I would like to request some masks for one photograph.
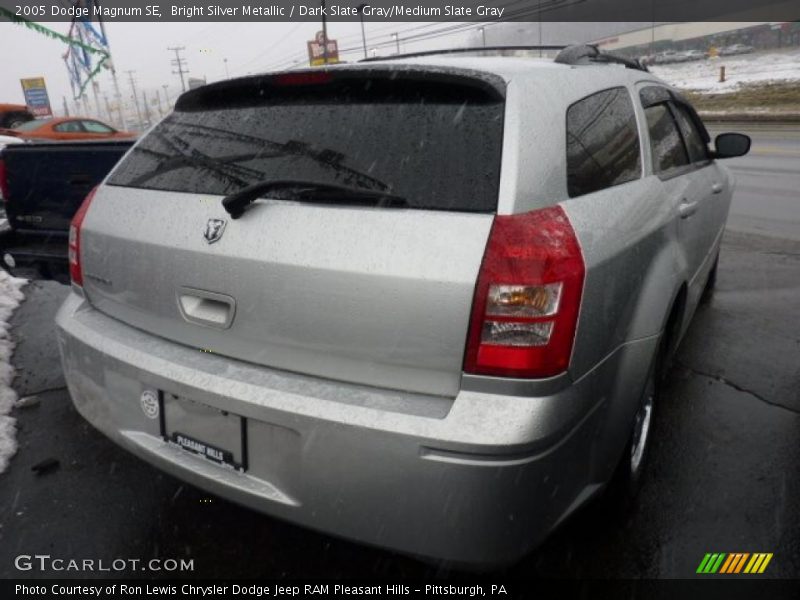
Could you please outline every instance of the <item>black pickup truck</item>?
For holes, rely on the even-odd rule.
[[[0,194],[3,198],[8,223],[0,234],[0,265],[11,273],[18,276],[69,281],[67,243],[71,219],[90,190],[102,181],[134,141],[121,141],[99,141],[16,144],[7,146],[0,152]]]

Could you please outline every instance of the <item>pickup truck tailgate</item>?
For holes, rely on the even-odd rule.
[[[10,146],[4,149],[2,157],[4,161],[8,179],[8,197],[4,201],[11,228],[47,232],[60,231],[65,237],[72,217],[89,191],[100,182],[132,145],[132,141],[36,143]]]

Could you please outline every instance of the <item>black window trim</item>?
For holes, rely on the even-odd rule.
[[[695,165],[698,169],[709,165],[712,161],[708,147],[709,140],[707,131],[704,126],[698,128],[698,121],[699,117],[689,103],[679,98],[675,98],[668,103],[675,119],[676,108],[680,107],[685,109],[690,122],[695,128],[700,137],[703,142],[705,154],[705,158],[697,161],[692,161],[687,140],[680,126],[679,131],[685,147],[690,161],[689,165]]]
[[[675,124],[688,161],[686,165],[675,167],[660,172],[655,169],[655,156],[651,156],[650,162],[653,173],[662,181],[666,181],[678,176],[699,170],[708,166],[714,161],[707,147],[710,137],[705,127],[696,111],[686,99],[666,86],[652,82],[646,82],[649,84],[639,89],[639,101],[644,111],[654,106],[665,105]],[[691,156],[686,138],[677,120],[676,108],[679,105],[685,108],[692,123],[698,131],[705,145],[707,159],[695,162],[691,160]],[[657,88],[665,92],[660,100],[646,102],[642,93],[648,88]],[[646,128],[651,155],[653,146],[649,127]]]
[[[639,173],[637,177],[611,186],[599,189],[588,193],[594,193],[642,180],[645,176],[644,161],[644,154],[642,133],[636,111],[635,100],[632,96],[632,91],[627,85],[614,85],[607,88],[596,90],[576,100],[568,105],[564,113],[565,137],[568,145],[569,139],[569,126],[568,117],[570,109],[577,104],[597,94],[614,90],[624,90],[627,94],[632,110],[635,123],[635,128],[637,140],[639,147]],[[565,185],[568,199],[579,198],[588,194],[586,193],[575,196],[570,195],[568,183],[565,177]]]

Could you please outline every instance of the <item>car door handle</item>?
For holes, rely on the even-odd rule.
[[[678,211],[681,218],[685,219],[693,215],[697,211],[698,205],[698,201],[690,202],[684,199],[678,207]]]
[[[713,182],[711,189],[714,194],[718,194],[722,192],[724,187],[723,184],[719,183],[720,182],[715,182],[714,184]]]

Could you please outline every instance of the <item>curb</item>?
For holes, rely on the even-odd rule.
[[[714,111],[698,111],[698,113],[703,120],[707,122],[730,122],[734,121],[739,122],[778,123],[800,123],[800,113],[750,113],[746,112],[736,113],[718,113]]]

